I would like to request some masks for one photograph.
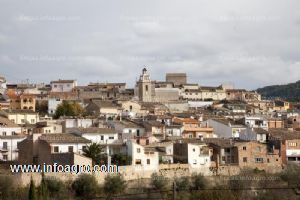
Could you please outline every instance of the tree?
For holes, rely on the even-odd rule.
[[[151,184],[155,189],[160,190],[164,190],[166,187],[168,183],[168,178],[165,177],[161,175],[156,174],[158,173],[153,173],[151,176]]]
[[[84,111],[83,109],[78,103],[74,102],[63,101],[62,104],[58,105],[58,106],[55,113],[54,118],[59,118],[61,116],[78,116],[82,115]]]
[[[31,179],[29,189],[29,200],[36,200],[37,199],[36,190],[35,184],[31,176]]]
[[[76,196],[77,196],[83,199],[92,199],[96,197],[96,193],[98,188],[98,185],[96,180],[94,176],[87,174],[82,174],[73,182],[72,187],[76,194]]]
[[[190,181],[188,177],[180,177],[182,178],[177,178],[175,179],[176,187],[178,190],[188,190],[190,186]]]
[[[132,160],[131,156],[126,155],[122,154],[114,154],[111,159],[112,163],[120,166],[125,165],[131,165]]]
[[[207,181],[206,181],[205,177],[201,174],[193,174],[191,178],[192,178],[192,180],[193,188],[197,190],[206,188]]]
[[[42,174],[42,178],[40,186],[38,188],[38,193],[39,199],[48,200],[49,198],[49,193],[47,183],[45,180],[45,178],[44,174]]]
[[[109,175],[105,177],[104,187],[104,191],[107,195],[109,199],[110,198],[112,194],[119,194],[123,192],[126,188],[126,183],[122,176],[118,174],[119,175]]]
[[[99,164],[101,160],[102,158],[103,160],[103,148],[105,147],[101,147],[101,145],[96,143],[92,143],[83,150],[85,156],[91,158],[94,166],[95,163]]]
[[[39,100],[41,101],[36,101],[36,111],[40,113],[42,115],[46,115],[48,112],[48,102],[45,100]]]
[[[3,200],[7,199],[11,199],[11,196],[13,192],[13,186],[12,188],[13,183],[12,179],[8,176],[2,175],[0,177],[0,199]]]

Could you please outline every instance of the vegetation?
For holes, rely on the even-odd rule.
[[[268,86],[261,88],[257,89],[257,92],[261,94],[263,97],[270,98],[276,98],[276,97],[288,100],[289,101],[295,102],[300,101],[300,81],[297,81],[297,82],[284,85],[276,85]]]
[[[36,189],[35,184],[31,176],[31,179],[29,189],[29,200],[36,200],[37,198]]]
[[[105,177],[104,187],[104,191],[108,198],[112,197],[110,196],[112,195],[116,195],[122,193],[126,188],[126,183],[121,175],[109,175]]]
[[[154,188],[158,190],[162,190],[166,189],[167,186],[169,181],[168,178],[164,177],[165,176],[160,175],[157,173],[153,173],[151,176],[151,184]]]
[[[106,157],[103,153],[104,146],[103,148],[100,144],[94,143],[92,143],[83,150],[85,156],[91,158],[94,166],[94,164],[100,164],[104,161],[105,163],[104,159],[106,159]]]
[[[122,154],[113,154],[111,160],[112,164],[119,165],[117,166],[131,165],[132,160],[131,156],[129,156]]]
[[[193,174],[191,178],[192,180],[192,188],[196,190],[202,189],[206,188],[207,184],[207,182],[205,178],[202,174]]]
[[[40,101],[36,101],[36,112],[39,112],[40,115],[44,115],[48,114],[48,102],[44,100],[38,100]]]
[[[83,114],[84,112],[84,110],[78,103],[74,102],[63,101],[62,104],[58,105],[58,106],[55,113],[54,118],[58,119],[59,117],[64,116],[79,116]]]
[[[73,188],[75,192],[77,197],[84,199],[92,199],[96,197],[98,186],[97,182],[94,176],[87,174],[82,174],[73,182],[72,187]]]

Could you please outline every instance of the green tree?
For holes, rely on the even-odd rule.
[[[33,177],[31,177],[29,189],[29,195],[28,193],[29,197],[29,200],[36,200],[37,198],[36,189],[35,184],[32,178]]]
[[[179,177],[181,178],[176,178],[175,181],[177,190],[188,190],[190,187],[190,182],[189,177]]]
[[[207,180],[205,178],[202,174],[193,174],[191,178],[192,180],[193,189],[196,189],[197,190],[206,188],[207,184]]]
[[[44,174],[42,174],[42,178],[40,186],[38,188],[38,193],[39,199],[48,200],[49,198],[49,193],[47,183],[45,180],[45,178]]]
[[[82,174],[73,182],[72,187],[75,192],[77,197],[79,197],[83,199],[92,199],[96,197],[98,186],[97,182],[94,176],[87,174]]]
[[[165,177],[156,173],[153,173],[151,176],[151,184],[154,188],[158,190],[162,190],[166,189],[168,182],[168,178]]]
[[[36,101],[36,111],[40,113],[42,115],[46,115],[48,112],[48,102],[45,100],[39,100],[41,101]]]
[[[100,144],[94,143],[93,143],[89,145],[83,150],[85,156],[91,158],[94,166],[94,164],[99,164],[104,157],[103,152],[104,146],[103,148]]]
[[[63,101],[62,104],[58,105],[58,106],[55,113],[54,118],[59,118],[61,116],[78,116],[82,115],[84,111],[83,109],[78,103],[74,102]]]
[[[111,159],[112,163],[120,166],[125,165],[131,165],[132,160],[131,156],[126,155],[122,154],[114,154]]]
[[[13,191],[14,187],[13,189],[13,183],[12,179],[8,176],[4,175],[1,175],[0,178],[0,199],[2,200],[11,199],[11,198]]]
[[[119,194],[123,192],[126,188],[126,183],[122,176],[118,174],[119,175],[109,175],[105,177],[104,187],[104,191],[107,195],[108,199],[113,195],[111,194]]]

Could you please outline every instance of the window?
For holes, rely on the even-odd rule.
[[[243,150],[247,150],[246,146],[243,146]]]
[[[8,155],[3,155],[3,160],[6,160],[4,161],[8,160]]]
[[[133,108],[133,107],[131,104],[129,108],[130,110],[131,112]]]
[[[132,133],[132,131],[133,130],[129,129],[129,133]]]
[[[101,136],[101,140],[104,140],[104,136],[102,134]]]
[[[114,136],[110,136],[109,139],[114,139]]]
[[[87,148],[87,146],[82,146],[82,151],[85,151]]]
[[[195,152],[195,148],[193,148],[193,152]]]
[[[263,163],[263,158],[255,158],[255,162],[258,163]]]
[[[73,146],[69,146],[68,148],[68,152],[73,152]]]
[[[137,148],[137,153],[140,153],[141,152],[140,148]]]
[[[243,157],[243,162],[247,162],[247,157]]]
[[[141,163],[141,159],[136,159],[135,162],[136,165],[140,165]]]
[[[3,142],[3,149],[6,150],[8,149],[7,144],[7,142]]]
[[[138,139],[136,140],[137,144],[140,144],[140,140]]]
[[[23,119],[21,119],[21,123],[25,123],[25,120]]]
[[[2,133],[3,136],[6,136],[6,132],[4,130]]]
[[[35,122],[35,120],[33,119],[31,119],[31,123],[34,124]]]
[[[12,131],[12,135],[16,135],[16,132],[14,131]]]
[[[225,161],[225,156],[222,156],[222,161]]]
[[[140,131],[141,130],[137,129],[137,136],[140,136]]]
[[[147,159],[147,164],[150,165],[150,159]]]
[[[147,86],[146,84],[145,89],[147,92],[149,88],[148,89],[148,85]]]
[[[54,153],[58,153],[59,151],[59,147],[58,146],[54,146],[53,149]]]
[[[288,145],[290,147],[296,147],[297,145],[297,143],[295,142],[289,142]]]

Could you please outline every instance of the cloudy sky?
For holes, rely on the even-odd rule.
[[[132,86],[144,66],[147,66],[152,79],[163,80],[166,72],[186,72],[190,82],[196,82],[202,85],[218,85],[222,83],[234,83],[236,88],[254,89],[266,85],[293,82],[300,79],[300,0],[218,0],[87,0],[0,0],[0,74],[4,75],[10,83],[15,82],[25,82],[28,78],[30,82],[48,82],[59,78],[64,79],[77,79],[81,85],[91,82],[125,82]]]

